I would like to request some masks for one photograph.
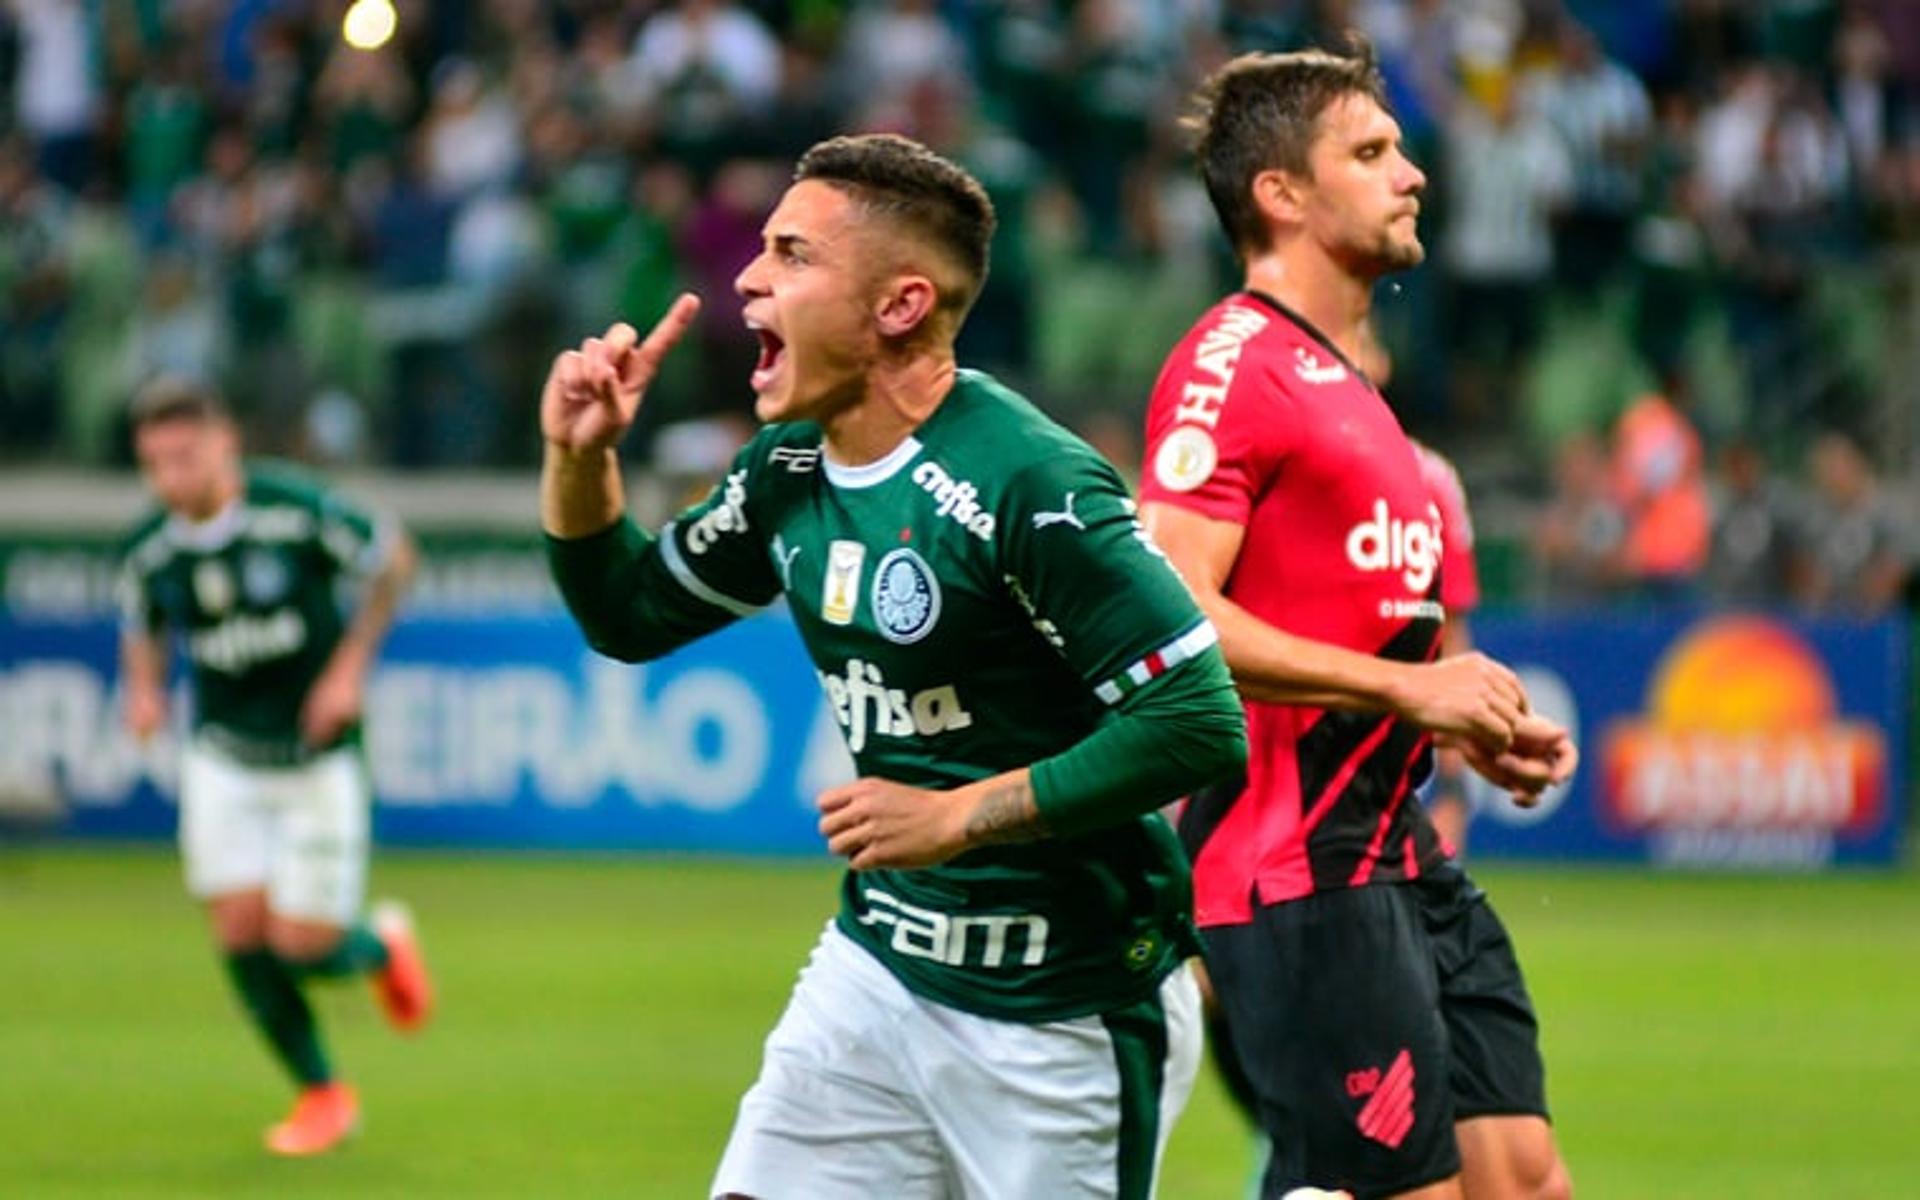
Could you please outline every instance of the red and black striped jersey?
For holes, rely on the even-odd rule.
[[[1307,322],[1267,295],[1242,291],[1212,308],[1174,349],[1161,371],[1148,411],[1142,497],[1245,526],[1245,536],[1224,593],[1255,617],[1295,635],[1402,661],[1429,661],[1438,651],[1444,522],[1407,436],[1373,385]],[[1181,822],[1194,858],[1197,920],[1204,926],[1247,922],[1255,905],[1293,900],[1325,889],[1407,880],[1443,862],[1446,853],[1412,792],[1431,767],[1431,738],[1388,713],[1333,710],[1247,701],[1251,754],[1246,779],[1192,799]]]

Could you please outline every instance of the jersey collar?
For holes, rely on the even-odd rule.
[[[878,460],[858,466],[849,466],[834,462],[823,449],[821,456],[822,465],[827,480],[836,487],[851,489],[864,489],[883,483],[904,468],[921,450],[922,444],[916,437],[908,436],[893,450]]]
[[[218,550],[232,541],[239,534],[244,520],[245,506],[242,500],[236,497],[212,517],[196,522],[176,513],[169,516],[166,527],[168,539],[185,549],[203,552]]]
[[[1355,377],[1365,382],[1367,386],[1377,391],[1377,387],[1368,375],[1357,367],[1337,346],[1306,318],[1270,294],[1257,289],[1243,289],[1242,294],[1274,310],[1293,324],[1301,331],[1331,354]]]

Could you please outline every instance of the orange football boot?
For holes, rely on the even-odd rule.
[[[416,1032],[429,1021],[434,1007],[433,986],[420,949],[411,914],[405,905],[395,901],[386,901],[374,906],[371,922],[373,930],[389,952],[387,965],[371,977],[376,994],[389,1023],[402,1033]]]
[[[359,1123],[359,1104],[355,1090],[343,1083],[335,1082],[308,1087],[301,1092],[287,1118],[268,1129],[265,1135],[265,1148],[276,1154],[288,1156],[316,1155],[334,1149],[357,1131]]]

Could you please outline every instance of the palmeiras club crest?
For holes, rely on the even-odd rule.
[[[871,606],[880,634],[896,644],[908,644],[919,641],[931,630],[938,619],[941,601],[938,583],[925,561],[912,549],[900,548],[887,553],[880,561],[872,581]]]

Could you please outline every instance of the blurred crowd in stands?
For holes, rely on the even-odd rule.
[[[1413,154],[1433,176],[1423,221],[1430,265],[1388,285],[1376,311],[1399,366],[1391,391],[1411,429],[1460,454],[1469,489],[1535,497],[1537,584],[1551,598],[1720,594],[1828,605],[1880,597],[1910,557],[1875,478],[1913,469],[1920,296],[1920,4],[1886,0],[399,0],[397,36],[373,51],[342,40],[343,0],[0,0],[0,455],[9,461],[124,462],[122,412],[134,386],[163,371],[225,386],[260,450],[401,468],[511,466],[534,460],[536,390],[553,350],[622,317],[646,323],[683,287],[709,299],[700,327],[653,396],[635,450],[692,473],[723,457],[750,420],[746,378],[757,349],[726,299],[799,150],[834,131],[896,129],[959,158],[985,181],[1002,214],[991,280],[962,345],[967,361],[1009,376],[1123,463],[1136,457],[1138,416],[1163,351],[1234,275],[1178,131],[1182,99],[1209,69],[1240,51],[1339,44],[1350,27],[1373,41]]]
[[[1896,610],[1905,602],[1913,555],[1910,525],[1881,485],[1875,467],[1860,443],[1842,431],[1809,434],[1802,483],[1776,473],[1755,441],[1743,435],[1726,439],[1710,462],[1686,413],[1663,395],[1652,392],[1633,401],[1614,424],[1611,443],[1584,432],[1569,437],[1557,448],[1555,491],[1534,522],[1531,548],[1537,560],[1539,599],[1560,607],[1606,601],[1649,607],[1708,604],[1731,607],[1766,607],[1789,601],[1805,611],[1831,616],[1870,617]]]

